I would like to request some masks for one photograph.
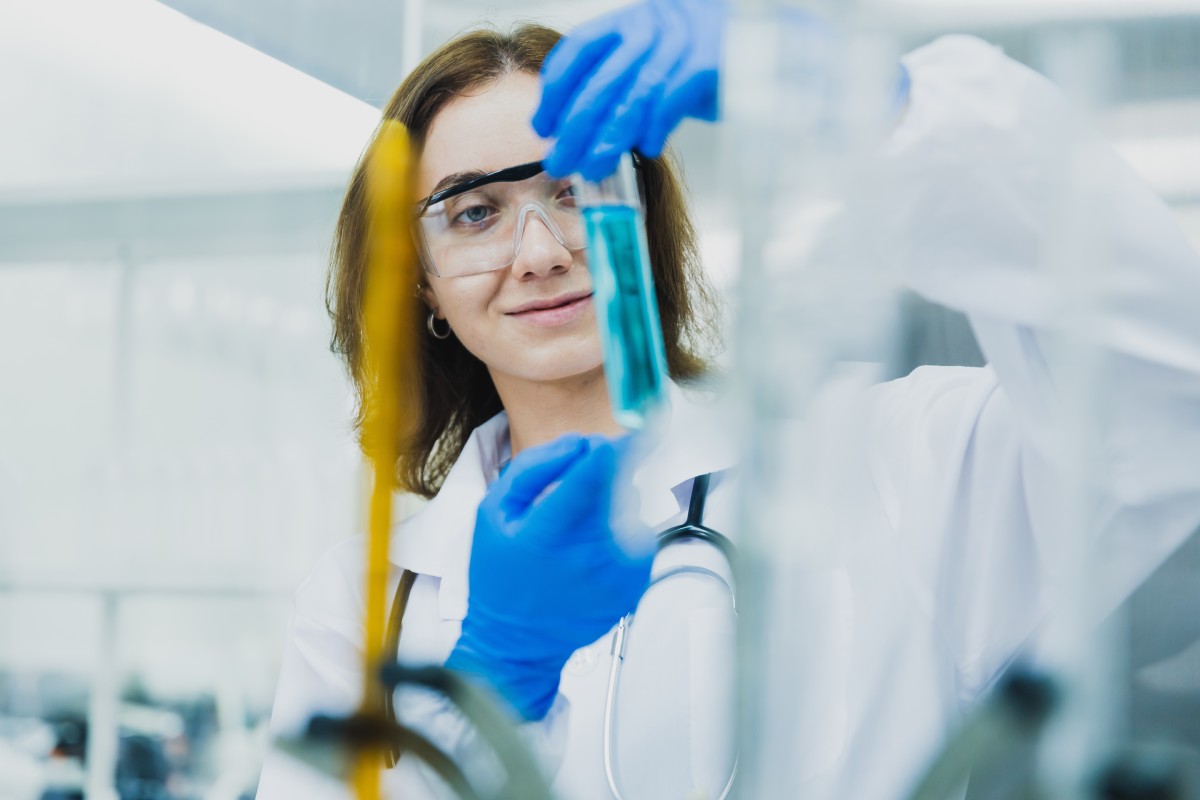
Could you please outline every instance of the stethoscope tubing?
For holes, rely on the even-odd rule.
[[[659,533],[656,540],[658,552],[678,540],[692,538],[707,542],[720,550],[732,568],[736,552],[733,544],[727,537],[701,523],[709,487],[710,475],[704,474],[694,479],[686,522]],[[614,633],[611,649],[611,663],[605,703],[603,752],[605,771],[610,790],[615,800],[625,800],[619,788],[614,764],[615,706],[621,668],[625,653],[627,631],[633,617],[632,611],[620,620]],[[736,593],[730,581],[714,570],[696,565],[681,565],[669,569],[654,578],[646,591],[668,578],[682,574],[691,574],[712,578],[720,582],[728,590],[736,615]],[[732,789],[738,771],[739,755],[735,754],[734,764],[727,782],[717,800],[726,800]]]
[[[618,785],[614,763],[614,725],[616,696],[622,662],[624,658],[627,629],[633,617],[632,612],[621,619],[614,634],[611,650],[612,659],[607,688],[604,717],[604,737],[603,746],[605,771],[610,790],[615,800],[625,800]],[[682,565],[668,570],[654,579],[648,589],[667,578],[682,574],[695,574],[715,579],[725,586],[733,600],[736,614],[736,594],[730,582],[716,571],[696,565]],[[735,760],[728,780],[717,800],[726,800],[732,789],[738,770],[739,756],[735,753]]]

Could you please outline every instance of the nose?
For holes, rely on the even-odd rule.
[[[521,279],[565,272],[571,268],[574,256],[553,231],[544,211],[533,205],[523,208],[519,213],[514,234],[514,261],[511,269],[515,277]]]

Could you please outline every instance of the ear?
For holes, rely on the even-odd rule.
[[[440,304],[437,297],[436,292],[432,286],[428,284],[422,284],[419,289],[418,295],[425,304],[434,314],[438,319],[444,319],[444,315],[440,311]]]

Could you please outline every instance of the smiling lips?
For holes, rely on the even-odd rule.
[[[562,325],[573,321],[582,315],[591,305],[592,291],[585,291],[568,294],[544,300],[530,301],[505,314],[522,321],[545,327]]]

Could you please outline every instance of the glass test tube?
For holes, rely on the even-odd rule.
[[[599,182],[587,182],[576,176],[575,188],[587,235],[588,261],[593,283],[595,304],[604,351],[605,369],[614,419],[627,428],[641,428],[650,414],[664,402],[666,391],[666,360],[635,170],[631,154],[625,153],[614,175]]]

